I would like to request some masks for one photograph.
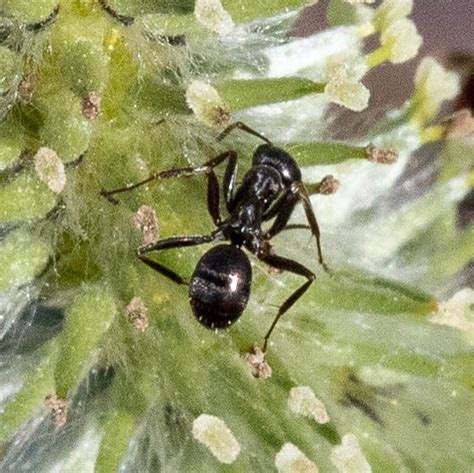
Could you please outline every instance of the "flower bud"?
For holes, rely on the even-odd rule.
[[[465,288],[457,292],[451,299],[439,303],[438,311],[429,319],[431,323],[450,326],[465,332],[465,335],[469,343],[474,344],[474,318],[473,314],[474,300],[474,290],[469,288]]]
[[[413,8],[413,0],[386,0],[375,10],[374,17],[374,27],[376,31],[382,31],[386,29],[397,20],[407,17],[411,12]]]
[[[194,438],[208,447],[211,452],[221,463],[230,464],[235,461],[240,452],[240,446],[238,442],[223,420],[217,417],[205,414],[201,414],[193,423],[192,431]]]
[[[305,456],[293,443],[286,442],[276,456],[275,459],[275,465],[278,472],[283,473],[300,472],[317,473],[319,470],[316,465]]]
[[[220,35],[228,34],[234,27],[234,23],[231,16],[224,8],[219,0],[197,0],[195,4],[194,14],[199,23],[200,23],[206,28]]]
[[[370,473],[372,470],[361,450],[357,439],[354,434],[347,434],[342,437],[342,441],[341,445],[334,447],[331,451],[330,460],[336,467],[339,472],[356,471],[360,473]]]
[[[356,111],[362,111],[367,107],[370,96],[370,91],[359,81],[364,75],[367,70],[366,64],[356,55],[339,54],[330,58],[327,67],[327,73],[328,83],[323,91],[330,100],[351,110]]]
[[[387,60],[395,64],[406,62],[416,56],[423,41],[417,30],[416,25],[410,20],[406,18],[402,18],[392,23],[389,27],[382,31],[381,36],[381,44],[387,55]]]
[[[326,424],[330,419],[323,402],[316,398],[315,394],[312,389],[306,386],[298,386],[291,389],[288,400],[288,406],[291,412],[303,416],[312,418],[319,424]]]
[[[187,103],[194,113],[198,120],[214,127],[228,123],[230,120],[230,113],[227,109],[222,99],[216,90],[210,85],[200,81],[193,81],[189,86],[186,92],[186,99]]]
[[[64,188],[66,181],[65,169],[63,163],[54,150],[42,146],[34,156],[35,169],[41,181],[45,183],[50,190],[58,194],[61,193]]]
[[[443,102],[455,98],[460,90],[460,81],[459,76],[455,73],[447,70],[432,57],[426,57],[421,62],[418,68],[415,78],[415,93],[412,102],[415,109],[414,113],[418,120],[423,122],[437,115]]]

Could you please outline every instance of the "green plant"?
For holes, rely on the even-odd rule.
[[[305,1],[190,0],[148,1],[43,0],[34,2],[4,0],[0,5],[0,88],[1,96],[0,153],[0,273],[2,355],[1,376],[8,388],[0,418],[0,463],[5,470],[22,471],[123,471],[273,471],[335,471],[470,471],[472,431],[467,420],[472,409],[472,291],[464,290],[445,303],[438,300],[455,292],[455,276],[472,255],[474,230],[456,228],[456,204],[472,188],[473,140],[453,135],[460,128],[437,119],[442,101],[456,97],[459,79],[429,58],[418,69],[415,93],[404,109],[389,112],[363,140],[329,141],[324,122],[331,114],[330,101],[359,112],[367,107],[370,92],[360,81],[368,70],[385,61],[402,62],[415,56],[422,41],[408,17],[413,3],[386,0],[379,9],[333,0],[327,9],[332,28],[301,40],[287,35]],[[240,323],[217,334],[202,327],[192,318],[186,291],[154,273],[136,259],[136,248],[143,243],[143,214],[162,236],[205,233],[212,227],[205,208],[205,187],[202,178],[161,182],[120,195],[120,205],[112,205],[98,192],[144,179],[155,170],[200,163],[227,148],[237,149],[243,169],[257,141],[237,134],[218,144],[215,136],[230,122],[240,119],[266,134],[294,154],[316,194],[322,178],[331,171],[342,184],[336,195],[313,197],[323,231],[323,247],[334,275],[318,272],[318,280],[278,326],[263,365],[247,355],[266,332],[278,305],[299,281],[293,276],[269,273],[256,263],[252,298]],[[436,141],[442,143],[439,178],[420,195],[393,209],[388,206],[397,182],[415,150]],[[274,241],[286,254],[317,268],[315,249],[304,231],[286,233]],[[160,261],[189,276],[205,248],[162,254]],[[364,36],[378,32],[382,45],[366,56],[361,52]],[[273,369],[271,379],[257,379],[251,372],[269,368]],[[64,325],[51,324],[59,308],[65,311]],[[39,313],[28,320],[30,301]],[[34,327],[24,332],[25,317]]]

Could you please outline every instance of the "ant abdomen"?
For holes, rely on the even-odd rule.
[[[242,250],[232,245],[218,245],[210,250],[201,257],[192,276],[189,286],[190,303],[194,314],[198,321],[208,328],[226,328],[235,322],[241,315],[249,299],[252,277],[252,269],[248,258]]]

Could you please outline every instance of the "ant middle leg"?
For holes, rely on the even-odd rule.
[[[289,272],[306,277],[307,281],[292,293],[283,303],[279,308],[278,312],[264,338],[264,342],[262,352],[265,352],[267,348],[269,338],[282,315],[286,313],[308,289],[316,278],[315,274],[310,270],[301,264],[293,260],[272,254],[259,256],[260,260],[277,269]]]
[[[187,281],[177,273],[163,265],[145,256],[151,252],[192,246],[195,246],[214,241],[220,235],[220,230],[216,230],[207,235],[184,236],[172,237],[139,247],[138,252],[138,258],[144,263],[152,269],[158,272],[172,281],[178,284],[184,285],[188,285]]]

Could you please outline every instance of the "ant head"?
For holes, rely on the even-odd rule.
[[[294,182],[301,182],[301,172],[294,158],[286,151],[278,147],[268,144],[259,145],[254,152],[252,162],[253,166],[262,165],[270,166],[278,171],[285,186],[288,187]]]

